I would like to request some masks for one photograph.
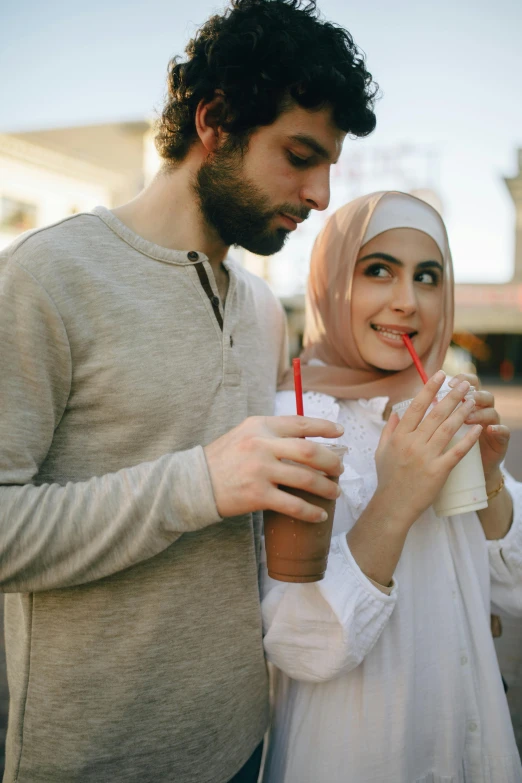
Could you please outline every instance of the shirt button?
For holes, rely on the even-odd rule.
[[[460,658],[461,665],[466,665],[468,661],[468,657],[464,655]]]
[[[187,255],[187,256],[190,261],[197,261],[199,258],[199,254],[195,251],[189,251]]]
[[[478,727],[477,723],[473,722],[471,722],[468,724],[468,728],[470,732],[475,732],[478,728]]]
[[[215,307],[218,307],[220,302],[219,298],[217,296],[213,296],[211,300],[211,304]]]
[[[234,342],[233,339],[232,335],[230,335],[230,347],[233,347]]]

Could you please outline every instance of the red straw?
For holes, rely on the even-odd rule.
[[[299,357],[293,360],[294,384],[296,401],[296,405],[297,415],[304,416],[303,397],[302,385],[301,372],[301,366]]]
[[[410,354],[416,368],[424,384],[428,382],[428,377],[425,371],[415,350],[409,335],[403,333],[402,339],[406,347]]]

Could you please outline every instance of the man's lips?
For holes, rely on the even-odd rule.
[[[279,213],[280,216],[292,231],[296,228],[299,223],[303,222],[303,219],[287,213]]]

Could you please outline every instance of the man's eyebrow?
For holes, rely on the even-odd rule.
[[[388,254],[381,252],[375,252],[357,260],[357,264],[370,259],[377,259],[382,260],[400,267],[404,266],[403,262],[396,258]],[[426,261],[420,262],[416,265],[416,269],[423,269],[436,267],[443,274],[443,267],[437,260],[428,260]]]
[[[290,137],[290,140],[308,146],[316,154],[320,157],[335,164],[338,162],[339,158],[332,160],[330,154],[326,148],[313,137],[306,134],[295,134]]]

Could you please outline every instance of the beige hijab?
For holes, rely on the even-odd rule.
[[[306,300],[306,322],[303,352],[301,356],[303,391],[317,391],[342,399],[354,399],[387,396],[392,404],[415,395],[423,385],[413,364],[405,370],[397,372],[379,371],[364,362],[354,341],[351,326],[351,293],[354,268],[369,222],[381,199],[392,192],[386,191],[371,194],[357,199],[340,208],[329,219],[317,238],[312,253]],[[424,202],[419,202],[435,214],[440,222],[444,240],[443,255],[443,299],[442,316],[435,340],[426,354],[420,357],[428,377],[441,368],[453,331],[454,295],[453,266],[446,232],[442,219],[435,210]],[[293,389],[293,375],[290,369],[284,376],[280,390]],[[308,363],[315,358],[328,366],[315,366]],[[404,227],[399,219],[396,228]],[[420,200],[407,195],[416,202]]]

